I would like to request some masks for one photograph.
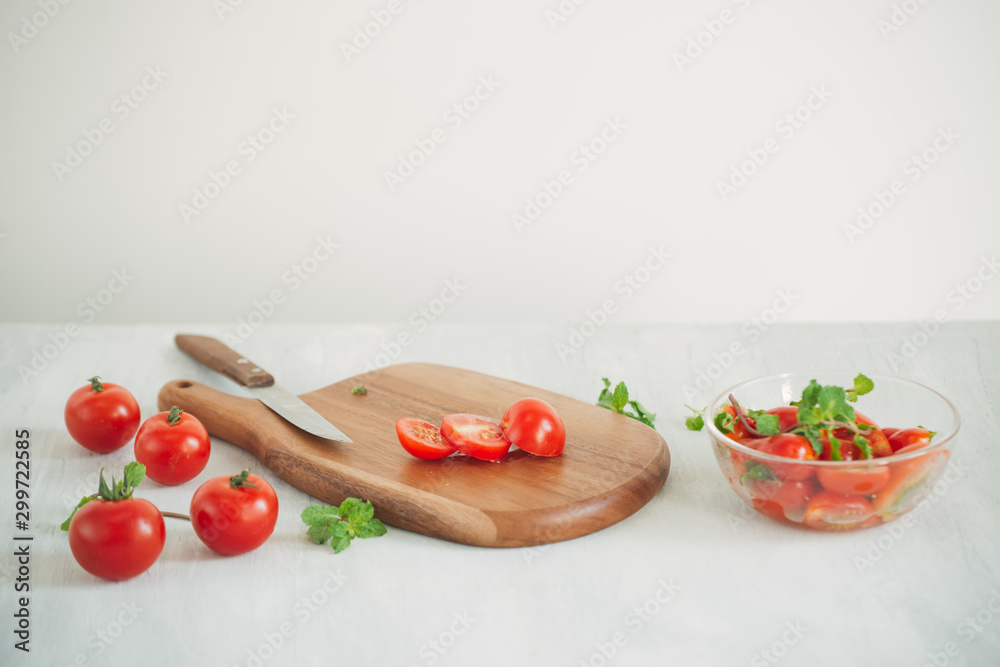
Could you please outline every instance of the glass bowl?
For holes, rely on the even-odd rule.
[[[836,385],[848,388],[854,385],[854,373],[787,373],[750,379],[725,390],[710,403],[704,416],[718,465],[735,493],[747,505],[763,515],[783,523],[819,530],[854,530],[881,525],[905,515],[927,498],[943,473],[960,426],[960,416],[953,403],[937,392],[914,381],[888,376],[871,376],[875,386],[871,393],[860,396],[853,407],[883,428],[907,428],[920,426],[936,432],[929,444],[879,458],[849,461],[799,460],[763,453],[722,433],[713,422],[732,394],[743,410],[768,410],[800,399],[803,390],[813,378],[823,385]]]

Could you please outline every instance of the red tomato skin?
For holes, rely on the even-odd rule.
[[[565,427],[561,419],[552,406],[543,400],[535,398],[523,398],[513,403],[505,412],[501,420],[501,428],[506,438],[515,446],[534,455],[549,457],[561,454],[564,448],[566,436]]]
[[[851,530],[870,527],[880,523],[880,519],[875,515],[875,511],[870,502],[862,496],[856,495],[851,496],[829,491],[821,491],[811,499],[806,509],[803,523],[811,528],[830,531]]]
[[[767,414],[777,415],[779,419],[779,430],[784,431],[790,428],[798,423],[798,408],[794,406],[784,406],[773,408],[766,411]]]
[[[133,498],[112,502],[98,498],[90,501],[80,508],[69,525],[69,544],[74,557],[83,569],[96,576],[111,580],[125,580],[145,572],[156,560],[162,551],[166,533],[163,519],[158,509],[148,500]]]
[[[68,432],[78,444],[89,450],[99,453],[106,453],[120,449],[130,441],[139,427],[140,417],[140,408],[132,394],[122,387],[112,383],[103,383],[104,391],[95,392],[89,384],[72,392],[65,407],[64,418]]]
[[[758,441],[757,451],[775,456],[792,459],[803,460],[815,460],[816,456],[811,444],[805,437],[792,434],[778,434]],[[803,481],[810,478],[814,475],[813,466],[767,462],[763,462],[781,481]]]
[[[214,477],[201,485],[195,492],[191,500],[190,511],[191,522],[197,536],[212,550],[223,555],[237,555],[251,551],[262,545],[272,535],[278,516],[278,499],[271,485],[261,477],[250,473],[246,482],[259,488],[244,487],[232,488],[229,476]]]
[[[141,426],[135,440],[134,450],[136,461],[146,466],[146,476],[163,485],[178,485],[193,479],[204,470],[209,460],[211,449],[210,438],[204,426],[192,415],[182,411],[179,420],[173,425],[169,425],[166,411],[149,417]]]
[[[888,439],[889,445],[893,453],[911,445],[916,444],[926,445],[930,443],[931,439],[930,431],[919,427],[915,428],[909,428],[897,431]]]
[[[880,429],[885,436],[891,441],[891,437],[901,429],[889,427],[891,428],[884,428]]]
[[[884,465],[854,468],[820,469],[817,473],[818,482],[827,490],[845,495],[871,495],[876,493],[886,486],[890,479],[891,474],[889,466]]]
[[[461,413],[444,416],[440,431],[445,441],[467,456],[483,460],[498,462],[506,457],[510,447],[510,443],[503,434],[499,421],[475,415]]]
[[[733,422],[731,426],[734,431],[725,435],[734,441],[746,444],[744,441],[752,438],[748,433],[742,423],[737,419],[735,407],[728,403],[721,409],[733,418]]]
[[[439,429],[431,424],[415,418],[401,418],[396,421],[395,427],[398,439],[405,450],[412,455],[423,460],[436,460],[447,457],[457,450],[442,438]]]

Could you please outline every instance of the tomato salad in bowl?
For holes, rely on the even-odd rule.
[[[818,530],[841,531],[872,527],[894,520],[915,508],[932,492],[946,465],[961,421],[957,409],[947,398],[924,385],[897,377],[873,377],[827,374],[818,379],[802,373],[789,373],[752,379],[725,390],[708,405],[706,423],[718,464],[733,490],[747,505],[773,520]]]

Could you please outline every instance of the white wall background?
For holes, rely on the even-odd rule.
[[[400,1],[390,23],[348,62],[342,49],[390,0],[343,3],[248,0],[225,12],[224,1],[146,2],[7,0],[0,7],[0,315],[5,321],[80,322],[236,322],[277,289],[283,296],[270,321],[402,321],[434,301],[450,278],[467,287],[442,317],[452,321],[543,321],[571,324],[613,299],[615,322],[743,321],[763,312],[786,289],[794,296],[784,321],[926,319],[943,310],[953,319],[1000,318],[1000,282],[988,262],[1000,247],[998,216],[1000,85],[1000,4],[987,0],[850,0],[841,2],[590,0],[553,27],[547,14],[570,1],[481,3]],[[779,149],[725,202],[716,184],[771,137]],[[563,169],[573,182],[520,234],[511,219]],[[447,139],[393,192],[384,176],[438,127]],[[232,159],[241,172],[188,222],[180,210]],[[844,229],[897,178],[902,192],[874,224],[851,239]],[[632,297],[615,286],[660,246],[672,256]],[[582,173],[573,153],[600,133],[609,118],[626,128]],[[240,143],[267,126],[276,108],[295,117],[252,162]],[[481,76],[500,84],[458,128],[444,114],[475,91]],[[775,124],[806,102],[815,88],[830,95],[790,137]],[[320,236],[340,246],[298,285],[287,271],[310,257]],[[114,128],[67,174],[53,166],[102,125]],[[120,97],[142,83],[148,67],[164,77],[125,118]],[[674,60],[702,32],[703,53],[682,69]],[[121,293],[103,292],[117,268],[132,277]],[[927,149],[936,161],[921,172],[907,162]],[[934,140],[950,127],[953,139],[935,156]],[[730,24],[712,23],[726,9]],[[88,297],[102,307],[89,316]]]

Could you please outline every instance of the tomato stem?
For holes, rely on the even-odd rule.
[[[186,520],[190,522],[191,520],[189,516],[184,514],[172,512],[165,511],[161,511],[161,516],[169,518],[174,518]]]
[[[257,486],[247,481],[247,479],[251,471],[250,469],[245,469],[240,474],[229,477],[229,483],[232,488],[236,489],[244,487],[257,489]]]
[[[91,384],[91,389],[96,393],[104,392],[104,388],[100,380],[99,376],[94,376],[88,379]]]
[[[172,406],[167,417],[168,425],[173,426],[177,424],[180,419],[180,415],[184,412],[177,405]]]

